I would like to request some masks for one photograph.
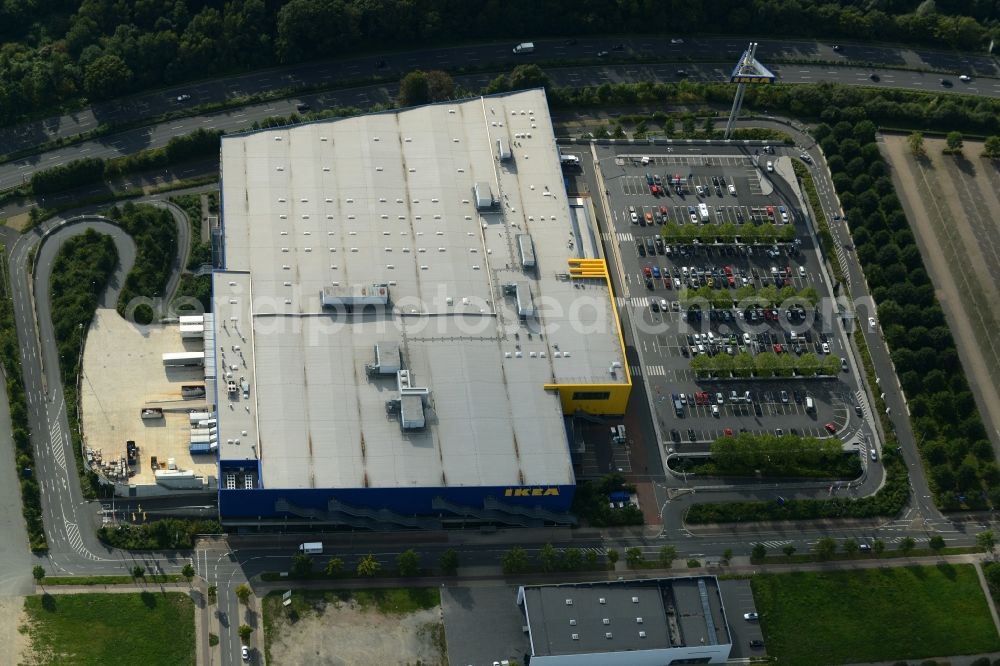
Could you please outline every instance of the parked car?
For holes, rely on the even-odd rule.
[[[748,612],[743,615],[744,619],[748,621],[755,621],[759,619],[758,613],[754,612]]]
[[[829,433],[834,434],[836,433],[836,426],[832,423],[827,423],[823,426]]]

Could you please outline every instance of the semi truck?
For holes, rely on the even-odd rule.
[[[216,442],[191,442],[189,445],[189,450],[190,454],[197,455],[210,454],[216,451],[218,446]]]
[[[513,48],[513,54],[524,54],[533,52],[536,48],[532,42],[523,42],[525,43],[520,43]]]
[[[301,544],[298,549],[301,553],[308,554],[323,554],[323,546],[322,542],[307,542]]]

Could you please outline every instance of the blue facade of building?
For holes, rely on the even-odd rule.
[[[575,485],[554,486],[484,487],[354,488],[350,489],[330,488],[292,489],[245,488],[229,489],[220,486],[219,497],[220,519],[224,522],[299,520],[313,512],[321,514],[331,511],[331,506],[355,508],[360,511],[386,511],[401,517],[431,516],[442,519],[468,517],[469,513],[459,510],[449,511],[447,507],[452,506],[477,511],[500,506],[515,513],[526,510],[543,512],[564,513],[569,511],[575,491]]]

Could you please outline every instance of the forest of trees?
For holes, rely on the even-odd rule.
[[[474,4],[457,0],[44,0],[5,1],[0,4],[0,121],[6,124],[24,115],[87,99],[94,101],[153,87],[222,73],[386,48],[416,48],[462,40],[605,34],[610,26],[617,32],[678,34],[678,26],[707,26],[714,32],[908,42],[979,51],[992,37],[1000,37],[1000,8],[991,0],[900,0],[820,2],[801,0],[720,0],[710,3],[669,0],[663,3],[580,0],[538,3],[527,0],[488,0]]]
[[[875,143],[875,125],[867,119],[855,120],[844,108],[843,115],[853,119],[819,125],[813,132],[823,149],[847,218],[851,220],[852,236],[878,310],[878,316],[902,387],[908,397],[911,421],[939,508],[950,511],[962,508],[982,509],[1000,504],[1000,470],[960,361],[955,344],[912,232]]]

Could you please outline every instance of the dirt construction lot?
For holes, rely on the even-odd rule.
[[[291,607],[282,607],[280,594],[272,594],[264,599],[265,632],[268,654],[267,663],[285,666],[349,666],[357,664],[416,664],[434,665],[446,663],[444,631],[438,590],[432,588],[413,592],[407,589],[358,591],[354,596],[346,592],[294,592]]]
[[[944,139],[925,139],[926,157],[919,160],[912,156],[905,136],[884,136],[880,146],[891,166],[893,180],[956,342],[961,359],[995,450],[1000,452],[1000,398],[996,389],[1000,381],[1000,338],[995,334],[1000,328],[1000,290],[994,272],[1000,264],[1000,168],[997,163],[981,157],[981,142],[966,142],[961,155],[943,155]]]

